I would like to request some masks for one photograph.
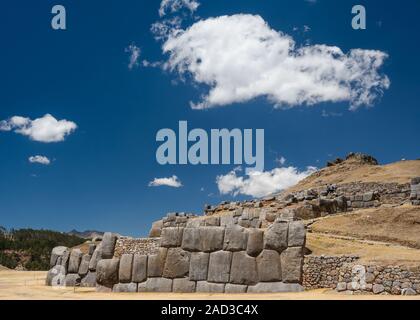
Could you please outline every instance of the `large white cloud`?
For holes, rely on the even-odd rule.
[[[203,84],[209,86],[209,91],[200,102],[192,104],[193,107],[200,109],[249,101],[258,97],[265,97],[277,107],[288,107],[305,104],[310,105],[322,102],[332,102],[349,101],[352,110],[363,105],[371,105],[390,85],[389,78],[378,71],[387,57],[386,53],[376,50],[353,49],[346,53],[336,46],[323,45],[297,46],[293,38],[279,31],[273,30],[259,15],[238,14],[230,16],[222,16],[198,21],[186,30],[172,30],[163,45],[163,52],[170,56],[164,66],[165,69],[178,72],[180,76],[190,75],[194,84]]]
[[[216,181],[220,194],[231,194],[235,196],[241,194],[256,197],[262,197],[276,193],[288,188],[296,184],[303,179],[317,170],[315,167],[308,167],[305,171],[300,171],[294,167],[282,167],[267,171],[261,172],[255,171],[250,173],[245,177],[238,175],[239,170],[234,170],[225,175],[217,176]]]
[[[172,177],[166,178],[154,178],[154,180],[149,183],[149,186],[152,187],[166,186],[171,187],[178,188],[182,187],[182,184],[178,177],[174,175]]]
[[[32,156],[28,158],[28,161],[31,163],[36,163],[44,165],[49,165],[51,162],[49,158],[45,156],[37,155],[36,156]]]
[[[13,131],[17,133],[28,137],[32,140],[47,143],[64,141],[65,137],[73,132],[78,127],[74,122],[66,120],[58,120],[48,113],[42,117],[32,120],[28,118],[18,116],[14,116],[6,120],[0,121],[0,131]]]

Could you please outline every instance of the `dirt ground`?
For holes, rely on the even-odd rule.
[[[355,295],[339,294],[332,290],[325,289],[309,291],[297,293],[257,294],[196,294],[141,293],[97,293],[94,288],[60,288],[48,287],[44,285],[46,272],[14,271],[0,271],[0,300],[379,300],[420,300],[420,296],[408,297],[384,295],[379,296],[371,295]]]

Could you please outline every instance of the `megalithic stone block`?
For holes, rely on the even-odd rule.
[[[245,250],[247,246],[248,236],[248,232],[247,234],[246,229],[237,225],[234,225],[234,226],[226,228],[225,232],[223,249],[226,251],[233,251],[233,252]]]
[[[64,285],[64,286],[69,287],[74,287],[79,286],[79,285],[81,281],[81,277],[77,274],[72,273],[65,276]]]
[[[113,292],[122,293],[133,293],[137,292],[137,283],[118,283],[113,286]]]
[[[68,269],[68,273],[78,273],[79,268],[80,264],[83,254],[80,249],[73,249],[71,252],[70,256]]]
[[[84,254],[82,257],[82,259],[79,268],[78,273],[80,276],[84,276],[88,273],[89,269],[89,265],[91,258],[92,257],[88,254]]]
[[[162,276],[166,258],[167,253],[168,249],[166,248],[159,248],[158,252],[157,254],[149,255],[148,258],[148,264],[147,271],[148,277],[160,277]]]
[[[81,287],[95,287],[96,285],[96,272],[89,271],[87,275],[81,280]]]
[[[220,250],[223,248],[223,243],[225,227],[200,227],[199,229],[200,251],[207,252],[211,252],[215,251]]]
[[[225,291],[223,292],[228,293],[235,294],[246,293],[247,289],[247,285],[244,285],[232,284],[229,283],[225,285]]]
[[[234,284],[244,284],[248,285],[257,283],[258,281],[257,263],[255,258],[247,255],[245,251],[240,251],[242,252],[237,252],[233,253],[232,263],[231,267],[230,276],[230,282]]]
[[[256,229],[250,229],[248,230],[248,234],[247,251],[248,255],[255,257],[258,256],[263,249],[264,243],[264,233],[262,230]]]
[[[160,278],[148,278],[147,281],[138,284],[138,292],[172,292],[172,287],[173,281],[172,279]]]
[[[302,283],[303,255],[303,251],[302,247],[290,247],[281,253],[281,263],[282,277],[282,281],[286,283]]]
[[[96,270],[97,283],[102,286],[112,288],[114,284],[118,283],[119,281],[118,277],[119,275],[119,260],[118,258],[115,258],[111,259],[103,259],[98,262]]]
[[[218,283],[225,283],[229,282],[230,276],[230,271],[232,256],[232,252],[222,251],[218,251],[210,254],[208,272],[208,281]]]
[[[288,229],[288,223],[286,222],[277,221],[269,227],[266,231],[264,237],[264,249],[276,250],[280,253],[288,247],[287,239]]]
[[[52,267],[56,265],[59,257],[62,257],[65,252],[65,251],[70,250],[66,247],[62,246],[58,246],[54,248],[53,249],[51,253],[50,263],[50,267]]]
[[[225,284],[223,283],[212,283],[204,281],[198,281],[196,285],[196,292],[209,293],[224,293]]]
[[[133,260],[133,262],[132,281],[137,283],[145,281],[147,278],[147,262],[148,256],[146,255],[141,255],[135,254]]]
[[[122,283],[130,283],[132,280],[132,274],[133,258],[133,254],[123,254],[120,259],[119,272],[119,282]]]
[[[102,246],[100,245],[98,245],[95,250],[93,254],[89,263],[89,270],[91,271],[95,271],[98,261],[102,259],[102,249],[101,251]]]
[[[306,235],[305,227],[303,222],[299,221],[293,221],[289,223],[288,240],[288,246],[291,247],[303,246],[305,245]]]
[[[171,290],[175,293],[191,293],[195,292],[196,283],[197,282],[188,280],[188,278],[181,278],[177,279],[174,279],[173,282],[173,290]]]
[[[182,249],[189,251],[194,251],[192,252],[200,251],[200,237],[199,228],[185,228],[184,230],[182,242]]]
[[[270,282],[281,281],[282,277],[281,273],[281,269],[280,256],[278,252],[274,250],[263,250],[257,258],[256,261],[257,261],[258,277],[260,282]]]
[[[190,259],[189,278],[190,280],[199,281],[207,280],[208,267],[209,261],[209,253],[199,252],[192,252],[191,255]]]
[[[189,271],[190,261],[190,252],[185,251],[181,248],[170,248],[167,253],[165,265],[163,272],[163,277],[168,278],[181,278],[187,275]]]
[[[182,239],[184,230],[184,228],[176,227],[169,227],[163,229],[161,235],[161,240],[160,245],[163,247],[171,248],[172,247],[180,247],[182,243]]]
[[[268,282],[264,283],[262,282],[252,286],[248,286],[247,292],[250,293],[272,293],[293,292],[300,292],[304,291],[304,289],[301,284],[296,284],[277,282]]]
[[[102,251],[102,259],[110,259],[114,256],[114,252],[115,246],[117,239],[117,235],[110,232],[106,232],[103,237],[103,239],[101,243]]]

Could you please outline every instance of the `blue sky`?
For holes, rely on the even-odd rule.
[[[47,143],[12,131],[0,131],[0,225],[17,228],[21,227],[44,228],[66,231],[74,228],[108,230],[135,236],[146,235],[152,221],[171,211],[201,212],[205,203],[216,204],[223,200],[244,199],[246,195],[220,194],[216,180],[217,176],[228,174],[235,166],[161,166],[156,162],[155,153],[158,146],[154,136],[162,128],[177,128],[179,120],[187,120],[190,128],[240,128],[265,129],[265,168],[268,172],[281,165],[274,160],[284,157],[287,161],[282,165],[303,172],[307,166],[322,167],[328,159],[344,155],[351,151],[360,151],[374,155],[382,163],[419,157],[419,103],[420,45],[418,41],[420,3],[416,1],[402,1],[397,5],[389,1],[360,1],[367,9],[367,30],[352,30],[351,25],[353,1],[245,0],[236,1],[202,0],[195,13],[184,10],[159,18],[159,1],[128,1],[105,3],[101,1],[61,1],[67,11],[67,31],[58,31],[51,28],[51,8],[56,2],[2,1],[0,13],[0,32],[2,41],[0,65],[0,121],[20,116],[34,120],[50,114],[57,120],[68,120],[78,126],[68,134]],[[388,55],[378,70],[380,76],[389,78],[391,85],[368,107],[362,106],[349,112],[350,101],[321,101],[310,106],[304,103],[275,109],[275,103],[262,94],[245,101],[234,100],[223,105],[202,110],[191,109],[190,102],[199,103],[209,91],[208,85],[198,82],[188,73],[183,83],[180,73],[156,67],[142,67],[142,61],[169,62],[169,55],[161,53],[163,41],[157,41],[150,30],[152,24],[177,15],[184,18],[182,29],[216,16],[241,14],[260,15],[272,31],[280,31],[292,37],[297,47],[321,44],[340,47],[344,54],[353,49],[377,50]],[[150,180],[178,176],[183,187],[149,187]],[[136,67],[129,69],[129,53],[125,50],[132,44],[142,50]],[[51,162],[48,166],[27,160],[36,155],[46,156]],[[274,83],[274,92],[281,86]],[[230,54],[222,51],[220,58]]]

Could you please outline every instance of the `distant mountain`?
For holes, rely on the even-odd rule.
[[[104,233],[104,232],[93,230],[79,231],[74,229],[70,231],[66,234],[77,236],[84,239],[92,239],[96,237],[102,237]]]

